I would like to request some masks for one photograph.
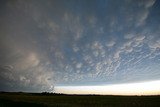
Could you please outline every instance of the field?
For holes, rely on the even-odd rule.
[[[160,96],[109,96],[91,95],[65,95],[57,94],[39,93],[40,94],[32,93],[11,93],[1,92],[0,95],[0,107],[19,107],[17,106],[26,107],[160,107]]]

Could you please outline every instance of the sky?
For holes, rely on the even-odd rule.
[[[128,84],[134,86],[143,82],[145,87],[146,82],[157,84],[157,81],[160,81],[160,0],[1,0],[0,3],[0,91],[15,91],[38,92],[46,91],[51,92],[56,89],[57,92],[64,92],[63,88],[74,87],[83,87],[89,89],[86,87],[114,86]],[[160,91],[160,85],[158,89]]]

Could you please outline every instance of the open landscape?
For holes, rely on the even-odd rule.
[[[0,107],[160,107],[160,0],[0,0]]]
[[[16,107],[20,106],[27,107],[159,107],[160,105],[160,96],[121,96],[103,95],[66,95],[62,94],[44,93],[11,93],[3,92],[1,93],[0,94],[0,107]]]

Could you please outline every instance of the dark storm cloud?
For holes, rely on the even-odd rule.
[[[160,40],[159,36],[160,32],[159,17],[157,8],[159,8],[159,2],[155,0],[139,1],[128,0],[121,1],[110,1],[98,0],[92,1],[78,0],[74,1],[70,0],[69,1],[57,0],[54,1],[50,0],[41,0],[37,1],[29,0],[16,0],[1,2],[3,4],[0,11],[0,72],[1,80],[0,78],[1,90],[28,91],[47,91],[52,90],[53,86],[59,84],[82,84],[85,82],[86,84],[101,83],[110,83],[127,82],[148,80],[155,79],[159,79],[160,75],[159,68],[160,54]]]

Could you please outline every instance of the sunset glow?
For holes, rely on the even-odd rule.
[[[93,94],[110,95],[159,95],[160,93],[160,80],[156,81],[145,82],[137,83],[133,83],[121,84],[109,85],[93,86],[59,86],[55,87],[55,91],[58,93],[73,94]]]

